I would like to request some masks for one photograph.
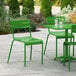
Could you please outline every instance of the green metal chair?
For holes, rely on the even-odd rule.
[[[76,45],[76,42],[74,41],[72,41],[72,37],[70,39],[70,41],[68,42],[64,42],[63,48],[64,46],[63,51],[65,51],[65,46],[68,45],[69,46],[68,49],[68,57],[67,55],[68,63],[68,71],[70,71],[70,61],[72,60],[76,60],[76,58],[75,58],[72,56],[70,56],[70,49],[71,45]],[[72,25],[71,34],[71,37],[72,35],[74,33],[76,33],[76,25]],[[66,56],[64,59],[64,66],[65,64],[65,60]]]
[[[50,35],[52,35],[56,37],[56,58],[57,56],[57,39],[65,39],[65,31],[54,31],[52,32],[49,27],[48,29],[48,33],[46,41],[44,51],[44,53],[45,55],[47,44],[49,36]],[[65,22],[65,16],[59,16],[57,17],[47,17],[47,24],[51,24],[55,25],[55,19],[57,18],[58,19],[58,23],[59,23],[61,19],[64,24]],[[72,37],[74,41],[74,37],[73,33],[71,37],[71,33],[68,33],[68,38],[71,38]],[[74,45],[73,48],[74,50]],[[74,57],[74,54],[73,55]]]
[[[22,20],[20,21],[10,21],[12,33],[13,39],[11,45],[11,46],[8,57],[7,63],[9,63],[9,61],[12,49],[13,43],[14,41],[18,41],[24,43],[24,66],[26,66],[26,46],[31,45],[30,54],[30,61],[32,58],[32,45],[34,45],[41,44],[42,46],[42,51],[41,55],[42,53],[41,58],[41,62],[43,65],[43,41],[39,39],[35,38],[33,38],[31,33],[30,24],[29,20]],[[15,37],[14,34],[14,29],[23,29],[24,28],[29,28],[29,36],[21,37]]]

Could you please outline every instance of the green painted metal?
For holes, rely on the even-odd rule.
[[[49,34],[47,36],[45,47],[44,50],[44,55],[46,50],[48,40]]]
[[[68,67],[68,71],[70,71],[70,45],[69,47],[69,60]]]
[[[74,55],[74,44],[73,46],[73,57]],[[75,42],[75,38],[73,38],[73,42]]]
[[[67,28],[65,34],[66,38],[65,36],[65,42],[68,42],[68,29]],[[68,45],[66,45],[66,50],[68,50]],[[68,51],[66,51],[66,56],[68,56]]]
[[[12,48],[14,41],[14,39],[11,44],[11,45],[8,57],[7,63],[9,63],[9,61],[11,53]]]
[[[65,31],[52,31],[54,32],[50,31],[50,27],[51,29],[60,30],[64,30],[68,28],[67,24],[65,24],[65,17],[63,16],[57,16],[55,17],[47,17],[47,25],[43,25],[43,26],[48,28],[48,34],[51,35],[55,36],[56,38],[56,58],[57,56],[57,39],[65,39],[66,35],[65,36]],[[58,27],[53,26],[55,25],[55,19],[59,19],[58,20],[58,25],[60,21],[62,20],[64,26],[61,28],[60,29],[59,24]],[[47,34],[46,45],[45,43],[44,53],[45,55],[47,45],[48,37],[48,36]],[[71,37],[71,33],[69,33],[68,32],[68,38],[72,38],[70,37],[74,38],[74,37],[73,33]],[[68,27],[71,28],[71,27],[72,26]]]
[[[63,26],[61,29],[59,26],[55,27],[54,24],[50,25],[51,24],[43,25],[42,26],[50,29],[59,30],[71,29],[73,27],[71,26],[76,24],[71,24],[70,23],[68,27],[68,23],[63,24]]]
[[[41,64],[43,64],[43,42],[42,44],[42,53],[41,60]]]
[[[76,24],[63,24],[63,27],[61,28],[60,27],[55,27],[54,25],[43,25],[45,27],[50,29],[51,28],[51,29],[55,29],[55,30],[65,30],[65,41],[63,46],[63,56],[60,56],[53,59],[61,59],[61,62],[63,62],[64,67],[65,66],[65,62],[68,61],[68,71],[70,71],[70,62],[71,60],[76,60],[76,58],[72,56],[70,56],[70,47],[71,45],[76,45],[76,43],[74,39],[74,36],[73,33],[76,33]],[[68,36],[69,36],[68,29],[72,29],[72,32],[70,33],[70,42],[68,42],[68,39],[69,37]],[[73,49],[73,55],[74,55],[74,49]],[[73,37],[73,42],[71,42]],[[68,46],[69,46],[69,49],[68,49]],[[73,46],[74,47],[74,46]],[[69,50],[69,51],[68,51]]]
[[[26,66],[26,44],[24,44],[24,66]]]
[[[30,55],[30,61],[32,58],[32,46],[31,44]]]
[[[55,19],[57,18],[58,20],[58,24],[61,20],[64,24],[65,22],[65,16],[56,16]]]
[[[67,39],[64,43],[64,46],[67,46],[66,49],[67,47],[66,51],[67,49],[66,53],[67,52],[65,59],[62,60],[66,61],[64,60],[68,59],[68,71],[70,71],[70,61],[72,60],[76,60],[76,58],[72,57],[71,55],[70,57],[70,49],[71,45],[75,45],[76,45],[76,43],[74,39],[73,40],[72,42],[72,36],[70,39],[70,41],[69,43]],[[76,32],[76,25],[72,25],[71,34],[71,37],[74,32],[75,34]],[[74,57],[74,46],[73,47],[73,55]],[[66,34],[68,32],[67,30]],[[69,45],[69,49],[68,48]],[[69,52],[67,51],[69,50]],[[64,48],[65,48],[66,47],[64,47]],[[64,49],[64,51],[65,51],[65,50]],[[66,59],[66,57],[67,57],[67,58]]]
[[[51,25],[55,23],[55,17],[47,17],[47,24],[51,24]]]
[[[41,56],[42,54],[41,59],[42,59],[41,63],[43,63],[43,41],[41,39],[33,38],[31,32],[30,25],[30,21],[28,20],[22,20],[18,21],[10,21],[12,33],[13,39],[10,50],[8,58],[7,63],[9,63],[9,61],[12,49],[13,43],[14,41],[18,41],[24,43],[24,66],[26,66],[26,46],[31,45],[30,54],[30,61],[32,58],[32,45],[35,45],[42,44],[42,51]],[[15,37],[14,34],[14,29],[21,29],[22,28],[29,28],[29,36],[21,37]]]
[[[57,37],[56,39],[56,58],[57,56]]]
[[[42,44],[44,42],[42,40],[30,37],[31,36],[26,36],[28,37],[17,37],[13,39],[20,42],[23,42],[27,45],[31,45]]]
[[[22,20],[20,21],[10,21],[11,27],[12,29],[23,28],[29,28],[30,27],[30,23],[29,20]],[[25,25],[26,25],[26,26],[25,27]]]
[[[64,49],[65,51],[65,46],[63,44],[63,55],[65,58],[66,53],[65,55]],[[64,59],[63,65],[65,66],[65,61]]]

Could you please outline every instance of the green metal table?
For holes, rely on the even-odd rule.
[[[68,30],[72,28],[72,25],[76,25],[76,24],[63,24],[61,28],[58,24],[58,26],[52,25],[41,25],[44,27],[56,30],[65,30],[65,42],[68,42]],[[61,59],[61,63],[62,62],[65,60],[65,61],[68,60],[68,45],[66,45],[66,48],[64,52],[65,52],[65,55],[54,58],[55,59]],[[76,58],[75,58],[72,56],[70,56],[71,61],[72,60],[76,60]]]

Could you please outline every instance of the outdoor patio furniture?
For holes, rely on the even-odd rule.
[[[70,60],[76,60],[76,58],[75,58],[72,56],[70,56],[70,49],[68,53],[68,37],[69,35],[68,30],[71,29],[69,30],[73,29],[73,31],[71,32],[76,32],[76,29],[74,31],[73,27],[74,29],[74,27],[71,26],[75,26],[75,29],[76,28],[76,24],[63,24],[62,28],[58,26],[59,27],[56,27],[52,25],[42,25],[45,27],[57,30],[65,30],[65,42],[63,46],[64,47],[65,44],[65,49],[63,48],[63,56],[56,57],[56,59],[59,59],[61,63],[62,62],[65,66],[65,61],[68,61],[69,60],[68,70],[70,70]],[[70,48],[70,44],[73,45],[75,45],[76,43],[69,43],[69,50]],[[75,36],[71,33],[70,37],[72,40],[72,35]],[[73,55],[74,53],[74,48],[73,50]],[[69,57],[68,55],[69,53]],[[73,40],[73,42],[74,42],[74,41]]]
[[[71,40],[73,39],[71,38],[70,37],[70,42],[64,42],[64,52],[65,50],[65,46],[68,45],[69,46],[68,53],[68,54],[64,59],[64,66],[65,64],[65,60],[67,56],[68,61],[69,59],[68,64],[68,69],[70,72],[70,61],[72,60],[76,60],[76,58],[75,58],[71,56],[70,55],[70,49],[71,45],[76,45],[76,42]],[[76,33],[76,25],[72,25],[71,34],[72,35],[74,33]],[[64,55],[65,55],[65,54],[64,53]]]
[[[52,35],[56,37],[56,58],[57,56],[57,39],[65,39],[65,31],[50,31],[50,28],[47,27],[48,24],[50,26],[59,26],[60,24],[60,22],[61,20],[64,25],[65,23],[65,17],[63,16],[58,16],[56,17],[47,17],[47,25],[45,25],[45,27],[49,28],[48,29],[48,33],[45,46],[44,50],[44,54],[45,54],[48,40],[50,34],[51,35]],[[74,35],[71,36],[71,33],[68,33],[68,38],[71,38],[72,37],[74,41]],[[57,25],[55,25],[55,19],[59,20],[58,21]],[[74,50],[74,45],[73,47],[73,52]],[[74,57],[74,52],[73,55]]]
[[[15,41],[21,42],[24,43],[24,66],[26,66],[26,46],[30,45],[31,46],[30,53],[30,61],[32,57],[32,45],[34,45],[41,44],[42,46],[41,60],[42,65],[43,63],[43,41],[40,39],[39,39],[32,37],[30,26],[30,24],[29,20],[21,20],[19,21],[10,21],[11,29],[13,38],[10,49],[8,57],[7,63],[9,63],[9,61],[12,49],[13,43]],[[14,34],[14,29],[23,29],[24,28],[28,28],[29,30],[29,36],[21,37],[15,37]]]

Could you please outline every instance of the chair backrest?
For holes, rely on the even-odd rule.
[[[71,33],[71,37],[73,33],[76,33],[76,25],[72,25]],[[70,39],[70,42],[72,42],[72,36]]]
[[[47,17],[47,24],[54,24],[55,22],[55,17]]]
[[[76,33],[76,25],[72,25],[72,33]]]
[[[58,21],[58,25],[61,20],[64,24],[65,22],[65,16],[56,16],[54,17],[47,17],[47,24],[53,24],[54,26],[55,22],[55,19],[59,20]],[[50,32],[50,29],[48,27],[48,32]]]
[[[28,20],[21,20],[17,21],[10,21],[12,33],[13,39],[14,37],[14,30],[16,29],[29,28],[30,36],[31,38],[31,32],[30,25],[30,21]]]
[[[58,24],[61,20],[64,24],[65,22],[65,16],[56,16],[55,19],[57,18],[58,20]]]
[[[64,24],[65,22],[65,16],[58,16],[54,17],[47,17],[47,24],[55,24],[55,20],[57,17],[58,21],[58,24],[61,20]]]

